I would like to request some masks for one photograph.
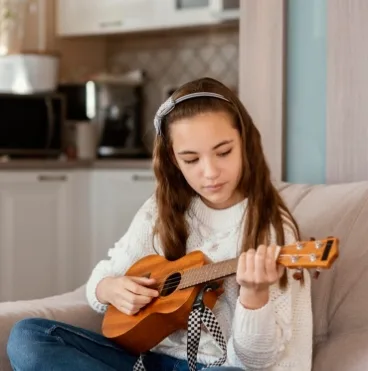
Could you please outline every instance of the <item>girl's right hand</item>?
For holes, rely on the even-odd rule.
[[[97,299],[102,303],[107,304],[111,304],[124,314],[131,315],[135,315],[143,307],[150,303],[154,297],[158,297],[159,295],[158,291],[147,287],[154,284],[155,280],[153,279],[142,277],[116,276],[118,277],[106,277],[97,285],[96,292]]]

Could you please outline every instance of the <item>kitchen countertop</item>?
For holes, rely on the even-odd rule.
[[[152,160],[148,158],[149,159],[112,159],[80,160],[44,160],[40,159],[38,160],[28,159],[0,160],[0,170],[43,170],[88,169],[105,169],[109,170],[116,169],[152,169]]]

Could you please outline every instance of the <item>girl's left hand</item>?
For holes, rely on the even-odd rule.
[[[264,306],[268,301],[269,286],[270,286],[279,281],[284,272],[285,268],[281,265],[277,265],[276,258],[277,247],[275,245],[269,246],[261,245],[256,249],[251,249],[246,252],[241,254],[239,258],[236,278],[238,283],[241,287],[240,292],[240,300],[243,305],[250,308]]]

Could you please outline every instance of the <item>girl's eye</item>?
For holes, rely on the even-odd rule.
[[[219,153],[218,156],[223,157],[224,157],[230,154],[232,150],[233,149],[231,149],[227,151],[222,153]]]
[[[222,153],[218,153],[217,156],[221,157],[225,157],[231,153],[232,151],[232,149],[230,149],[227,151]],[[184,160],[183,159],[184,163],[189,164],[193,164],[197,162],[198,162],[199,159],[197,158],[190,160]]]
[[[191,160],[182,160],[187,164],[192,164],[198,161],[198,158]]]

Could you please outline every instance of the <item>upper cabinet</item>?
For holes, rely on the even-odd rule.
[[[160,14],[165,14],[165,19],[162,20],[162,27],[168,27],[194,26],[219,23],[226,20],[237,19],[239,18],[240,4],[240,0],[158,0],[159,3],[162,9]]]
[[[101,35],[106,34],[153,30],[220,23],[225,20],[239,18],[239,0],[104,0],[57,0],[57,35],[62,36]]]
[[[57,19],[58,17],[57,31],[58,35],[63,36],[92,35],[98,35],[142,30],[153,27],[157,24],[155,4],[156,0],[77,0],[58,0],[57,5]]]
[[[86,35],[116,33],[141,30],[153,27],[157,22],[155,11],[155,4],[156,0],[88,0],[57,0],[57,31],[58,35],[63,36]]]

